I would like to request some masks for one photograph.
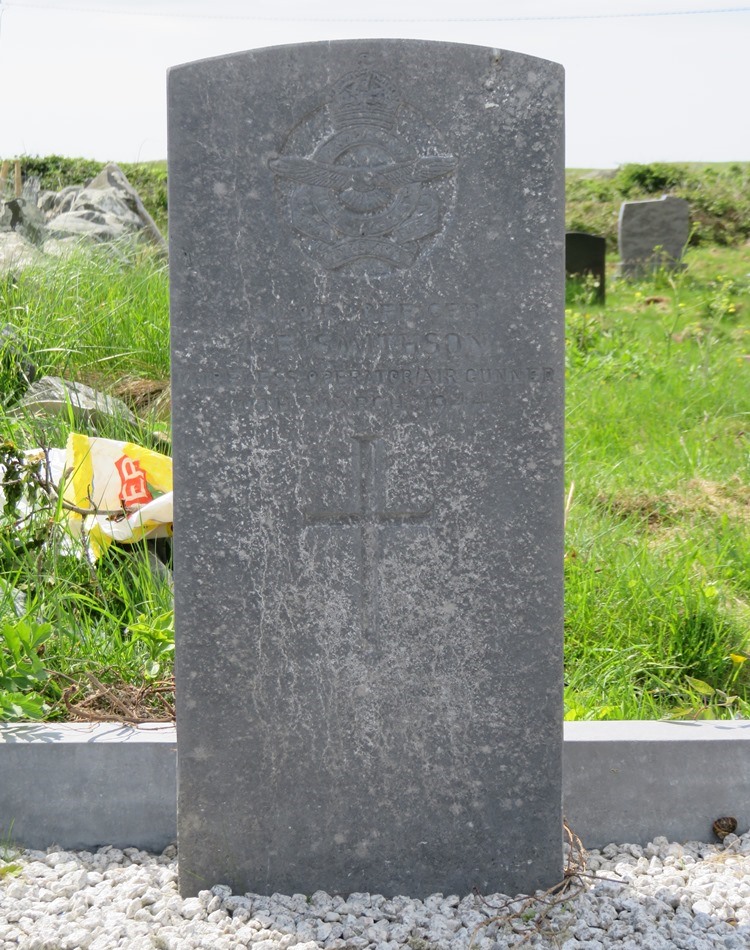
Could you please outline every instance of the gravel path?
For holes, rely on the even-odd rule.
[[[702,950],[712,948],[750,949],[750,833],[740,837],[730,834],[720,846],[691,842],[680,846],[660,837],[647,846],[613,845],[586,854],[587,877],[571,878],[569,892],[558,898],[511,900],[501,895],[431,896],[425,900],[354,893],[345,900],[319,891],[311,895],[234,895],[222,884],[184,900],[177,893],[177,858],[174,846],[158,856],[134,849],[101,848],[98,852],[26,851],[0,862],[0,948],[31,950],[195,950],[230,950],[247,947],[257,950],[450,950],[492,950],[518,946],[564,950],[600,950],[606,948],[661,950]]]

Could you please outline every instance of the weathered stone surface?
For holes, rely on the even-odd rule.
[[[25,614],[26,608],[26,596],[24,592],[17,589],[0,578],[0,617],[6,616],[12,614],[17,617],[21,617]],[[0,497],[5,504],[5,499],[4,494],[0,486]]]
[[[58,377],[44,376],[32,384],[19,404],[24,410],[33,414],[50,415],[66,414],[71,410],[77,421],[97,423],[107,418],[116,417],[132,422],[136,421],[135,416],[122,401],[97,391],[83,384],[64,380]]]
[[[65,188],[59,192],[47,191],[41,193],[38,200],[38,205],[41,211],[49,218],[70,211],[76,198],[81,192],[84,186],[72,185]]]
[[[138,194],[120,168],[115,163],[110,163],[82,189],[66,189],[61,193],[57,202],[45,197],[42,205],[48,216],[48,229],[50,236],[57,238],[82,237],[97,241],[111,241],[121,239],[129,235],[145,234],[152,241],[165,248],[164,240],[144,206]]]
[[[169,76],[170,217],[173,351],[180,871],[184,895],[222,881],[238,892],[428,894],[531,890],[557,882],[561,873],[562,421],[564,276],[562,70],[557,65],[511,52],[417,41],[354,41],[253,51],[175,68]]]
[[[0,231],[0,274],[10,271],[19,270],[32,265],[40,263],[44,259],[42,253],[26,238],[19,232],[12,230]]]
[[[679,266],[689,235],[689,205],[686,200],[670,196],[665,196],[657,200],[625,202],[621,205],[618,228],[619,253],[621,258],[620,271],[624,276],[638,276],[663,267],[673,269]]]
[[[573,277],[590,277],[594,279],[596,286],[596,297],[600,303],[605,303],[606,265],[606,241],[604,237],[583,232],[566,232],[566,246],[565,265],[567,275]]]

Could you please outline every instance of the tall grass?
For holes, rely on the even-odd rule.
[[[86,717],[134,718],[164,715],[171,702],[172,611],[170,590],[145,544],[128,550],[113,548],[96,563],[69,535],[66,520],[56,499],[37,489],[33,499],[33,513],[22,518],[8,503],[0,523],[0,718],[67,718],[77,710]],[[19,354],[13,342],[5,344],[0,359],[4,398],[0,407],[5,496],[10,499],[19,473],[7,467],[22,449],[64,447],[70,431],[83,427],[69,414],[36,417],[17,408],[14,381],[25,362],[32,361],[39,375],[57,375],[111,392],[137,380],[169,381],[168,275],[164,264],[150,252],[131,254],[109,248],[61,259],[4,279],[0,284],[0,314],[26,344],[27,355]],[[155,429],[156,421],[143,412],[134,425],[117,416],[97,423],[96,435],[163,450],[165,433]],[[25,485],[34,485],[29,472],[20,475]],[[159,429],[169,424],[161,417]]]
[[[136,251],[108,247],[67,258],[53,259],[42,267],[27,270],[0,281],[0,310],[27,342],[40,373],[72,376],[81,381],[89,379],[113,379],[126,374],[164,379],[169,377],[169,338],[167,265],[148,250]]]

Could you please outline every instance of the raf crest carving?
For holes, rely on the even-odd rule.
[[[402,101],[394,83],[368,66],[335,82],[326,103],[291,132],[280,155],[268,162],[281,187],[287,214],[306,253],[326,269],[336,269],[362,261],[379,273],[407,269],[440,233],[454,201],[456,158],[448,153],[437,130],[414,109]]]

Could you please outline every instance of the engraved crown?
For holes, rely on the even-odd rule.
[[[335,86],[330,105],[330,109],[334,123],[338,127],[348,127],[360,125],[377,126],[389,131],[394,125],[399,104],[399,97],[395,85],[386,78],[370,70],[363,71],[343,77]]]

